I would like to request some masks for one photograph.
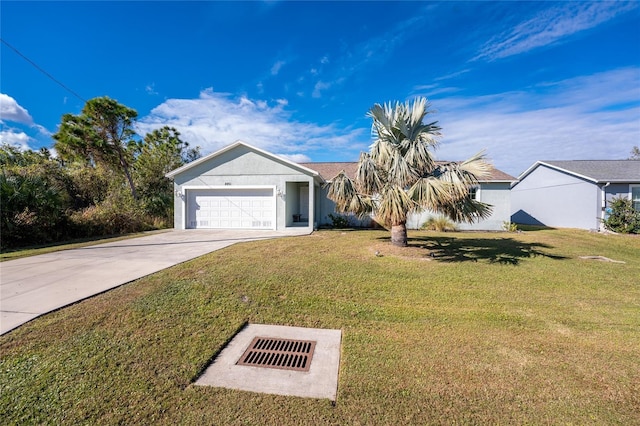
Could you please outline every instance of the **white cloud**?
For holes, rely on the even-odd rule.
[[[440,86],[437,84],[427,84],[423,85],[417,85],[413,87],[413,91],[416,92],[422,91],[426,91],[438,88]]]
[[[329,82],[319,81],[314,85],[314,89],[312,93],[312,97],[315,98],[319,98],[322,96],[322,92],[330,88],[333,84]]]
[[[158,93],[155,89],[155,83],[150,83],[152,84],[148,84],[145,88],[146,93],[150,95],[157,95]]]
[[[12,129],[2,129],[0,132],[0,144],[6,144],[12,146],[21,150],[21,151],[30,150],[29,143],[31,139],[27,134],[21,131],[17,131]]]
[[[603,1],[585,2],[575,1],[573,2],[563,2],[560,6],[544,10],[532,18],[523,22],[495,37],[483,46],[478,55],[471,60],[484,59],[490,61],[515,55],[558,42],[565,38],[577,33],[594,27],[636,7],[636,3],[632,2],[612,1]]]
[[[440,87],[437,85],[420,85],[414,87],[412,93],[416,96],[422,96],[426,97],[430,99],[435,96],[443,94],[449,94],[459,92],[462,90],[457,87]]]
[[[28,111],[17,103],[11,96],[1,93],[0,94],[0,118],[3,120],[29,125],[33,125],[33,120]]]
[[[52,137],[53,133],[51,132],[43,126],[38,124],[33,124],[32,127],[36,129],[39,135],[44,137],[48,138]]]
[[[276,76],[274,75],[278,75],[279,72],[284,65],[285,65],[285,61],[279,60],[272,66],[271,71],[271,75]]]
[[[294,154],[290,155],[286,154],[280,154],[280,156],[288,160],[296,163],[300,163],[311,162],[312,160],[307,155],[303,154]]]
[[[5,94],[0,93],[0,143],[11,145],[23,151],[31,149],[30,145],[46,145],[50,144],[51,132],[42,125],[35,123],[29,112],[10,96]]]
[[[617,70],[555,82],[543,83],[526,92],[507,92],[478,97],[449,97],[434,101],[434,106],[440,113],[432,117],[440,120],[444,136],[440,148],[437,152],[438,158],[450,160],[464,159],[484,148],[497,167],[516,176],[538,160],[611,159],[624,159],[640,137],[640,68],[626,68]]]
[[[465,74],[471,71],[471,70],[472,69],[468,68],[456,72],[450,73],[446,75],[435,78],[434,77],[434,81],[438,81],[450,79],[453,79]]]
[[[335,152],[338,159],[348,154],[350,158],[356,159],[360,151],[366,149],[368,143],[365,130],[340,128],[335,125],[322,125],[295,121],[286,109],[287,101],[279,98],[273,104],[263,100],[255,100],[244,97],[233,97],[228,94],[215,92],[211,89],[203,90],[197,99],[169,99],[153,109],[149,115],[140,119],[137,124],[138,132],[142,135],[164,125],[173,126],[180,132],[182,138],[193,146],[200,146],[203,154],[215,151],[239,139],[270,152],[292,158],[299,158],[307,161],[314,153],[321,154]]]

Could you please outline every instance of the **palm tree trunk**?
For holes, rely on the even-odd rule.
[[[407,247],[408,245],[406,222],[403,222],[399,224],[393,224],[391,230],[391,243],[396,246],[403,247]]]

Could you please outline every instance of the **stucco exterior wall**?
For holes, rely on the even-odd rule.
[[[276,229],[283,229],[292,221],[287,221],[287,197],[295,194],[287,194],[287,182],[305,182],[309,184],[310,206],[313,200],[315,190],[313,177],[291,167],[287,164],[267,157],[245,146],[239,146],[221,154],[180,173],[174,177],[174,194],[175,198],[174,223],[174,229],[185,229],[185,217],[187,194],[188,189],[203,189],[217,187],[230,187],[273,186],[276,190],[276,218]],[[314,217],[309,217],[309,229],[314,226]],[[313,209],[310,209],[310,216],[313,216]]]
[[[327,196],[328,192],[328,188],[324,187],[318,188],[318,196],[316,200],[317,206],[317,221],[319,226],[331,225],[332,222],[328,215],[335,212],[335,204]]]
[[[329,214],[338,214],[335,210],[335,203],[327,197],[328,192],[328,188],[324,187],[318,187],[318,196],[316,200],[317,221],[319,226],[331,226],[333,222],[329,216]],[[371,226],[372,220],[371,218],[360,219],[354,215],[339,214],[342,216],[347,216],[352,227],[367,227]]]
[[[486,182],[480,184],[476,197],[476,200],[492,205],[493,209],[492,215],[488,218],[472,224],[462,223],[457,223],[456,226],[458,230],[485,230],[492,231],[503,230],[503,223],[510,220],[511,208],[510,183],[506,182]],[[419,214],[415,214],[411,216],[407,222],[407,227],[411,229],[419,229],[426,220],[435,215],[433,212],[426,211]]]
[[[548,167],[542,164],[520,180],[520,182],[511,189],[512,221],[517,223],[555,227],[590,229],[596,229],[600,227],[601,207],[601,191],[598,185],[592,182]]]
[[[457,224],[459,230],[502,230],[503,221],[509,221],[511,209],[510,204],[510,183],[482,183],[478,192],[478,199],[494,206],[493,214],[489,218],[473,224]],[[335,214],[335,204],[327,198],[327,188],[320,188],[318,204],[319,208],[319,212],[317,217],[319,225],[331,225],[332,223],[329,214]],[[407,226],[410,229],[418,229],[434,213],[430,212],[422,212],[424,213],[411,215],[408,219]],[[350,220],[353,226],[370,226],[371,219],[360,220],[355,217],[351,217]]]

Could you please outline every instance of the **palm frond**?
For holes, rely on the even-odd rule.
[[[395,185],[404,188],[409,185],[410,185],[418,178],[418,174],[412,166],[402,154],[399,149],[394,149],[385,168],[388,172],[387,184]]]
[[[471,174],[475,176],[476,180],[479,180],[490,176],[493,169],[493,165],[486,160],[486,155],[484,151],[476,153],[475,155],[459,164],[458,168],[461,170]]]
[[[370,194],[374,194],[379,192],[383,185],[381,180],[380,171],[376,163],[370,154],[366,153],[361,153],[361,154],[356,172],[355,181],[359,189],[363,192]]]
[[[404,156],[407,162],[413,166],[419,176],[424,176],[431,172],[435,166],[435,162],[431,152],[428,150],[428,145],[420,141],[418,141],[409,145],[406,150]]]
[[[343,170],[327,184],[328,190],[327,197],[335,203],[337,212],[342,213],[353,213],[361,217],[365,216],[373,211],[374,204],[370,196],[359,194],[353,181],[348,177]]]
[[[455,199],[467,197],[471,188],[478,184],[479,180],[490,175],[492,167],[484,158],[484,154],[482,152],[475,155],[469,159],[461,163],[452,162],[438,165],[433,171],[433,175],[439,179],[450,183],[452,194]]]
[[[442,136],[441,131],[441,127],[437,125],[437,121],[436,121],[423,125],[415,129],[415,134],[412,138],[418,140],[422,143],[432,148],[436,148],[439,142],[439,138]]]
[[[408,195],[421,209],[432,210],[437,210],[442,206],[450,203],[454,200],[451,189],[451,184],[445,180],[441,180],[433,176],[429,176],[418,180],[408,191]]]
[[[408,114],[408,119],[414,126],[421,125],[424,118],[428,112],[428,108],[429,104],[425,97],[419,97],[414,100],[413,105],[409,105],[408,101],[405,105],[405,109]]]
[[[393,131],[396,113],[390,104],[381,105],[376,103],[370,110],[367,115],[373,119],[372,128],[372,134],[375,139],[380,139],[391,143],[395,143],[397,137]]]
[[[469,197],[464,197],[452,203],[447,204],[436,210],[444,214],[456,222],[461,222],[472,223],[481,219],[485,219],[491,216],[493,209],[491,205],[475,200]]]
[[[344,171],[342,171],[327,183],[328,191],[327,197],[333,201],[336,205],[336,209],[341,212],[347,212],[352,198],[356,196],[357,192],[353,181],[348,177]]]
[[[414,209],[415,204],[404,189],[394,186],[388,186],[381,192],[379,202],[376,213],[376,217],[388,225],[393,225],[405,223],[407,218],[407,214]]]
[[[358,194],[352,198],[350,203],[348,207],[348,212],[354,213],[358,218],[362,219],[374,212],[375,208],[375,204],[372,198],[368,196]]]
[[[377,139],[371,146],[370,153],[371,158],[377,165],[382,166],[388,162],[391,155],[392,149],[392,145],[381,139]]]

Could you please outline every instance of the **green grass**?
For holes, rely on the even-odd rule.
[[[393,248],[385,231],[321,231],[309,236],[239,244],[158,273],[41,318],[0,337],[0,417],[3,423],[102,424],[435,424],[640,424],[640,238],[564,230],[541,230],[519,234],[411,232],[409,249]],[[193,381],[244,322],[342,329],[343,339],[337,402],[192,386]],[[626,262],[622,264],[578,259],[582,255],[599,255]]]

